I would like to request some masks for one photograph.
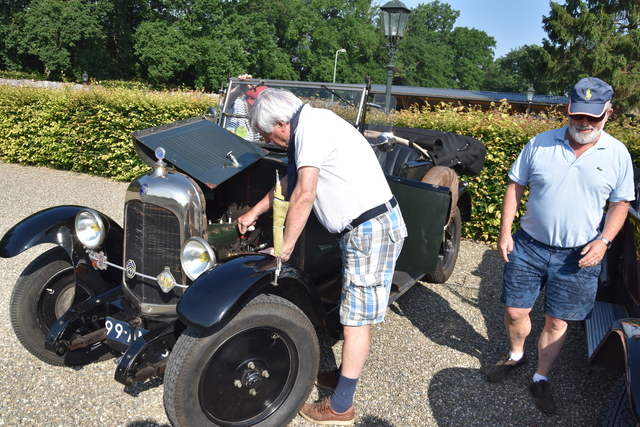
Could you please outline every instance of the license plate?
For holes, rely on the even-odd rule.
[[[105,321],[105,325],[107,332],[107,339],[115,341],[129,345],[141,336],[148,332],[147,330],[140,328],[135,328],[134,337],[132,335],[130,328],[128,324],[122,321],[112,318],[107,317]]]

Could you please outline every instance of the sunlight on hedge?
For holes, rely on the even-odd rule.
[[[93,87],[89,90],[57,90],[29,87],[0,86],[0,159],[11,162],[42,166],[108,177],[116,180],[129,181],[149,169],[136,155],[131,139],[131,132],[200,115],[211,105],[217,105],[217,99],[204,93],[187,91],[153,92],[137,88],[116,87],[109,89]],[[463,225],[463,237],[494,243],[498,238],[502,197],[508,180],[508,171],[519,152],[529,139],[538,133],[566,125],[565,111],[550,110],[536,117],[512,114],[508,103],[495,104],[489,112],[442,103],[433,107],[412,108],[395,113],[395,126],[423,128],[473,136],[483,142],[487,148],[485,166],[479,175],[460,177],[468,182],[473,199],[472,221]],[[625,143],[635,159],[640,157],[640,136],[638,124],[626,119],[622,121],[609,121],[607,131]],[[525,213],[523,205],[517,215]],[[379,122],[386,117],[378,117]]]
[[[54,90],[42,88],[0,86],[0,133],[4,136],[0,142],[0,158],[6,161],[53,168],[108,177],[117,180],[128,181],[149,168],[136,155],[130,136],[135,131],[200,115],[211,105],[217,104],[217,100],[202,93],[194,92],[152,92],[118,88],[109,90],[93,86],[90,90]]]

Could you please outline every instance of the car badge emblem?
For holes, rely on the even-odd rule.
[[[136,274],[136,265],[134,261],[130,259],[126,261],[126,268],[125,273],[126,271],[126,277],[130,279],[134,278]]]
[[[143,198],[147,195],[149,187],[150,186],[146,183],[141,185],[139,192],[140,197]]]
[[[93,253],[94,257],[91,257],[93,267],[100,270],[106,270],[107,268],[107,256],[102,252],[98,252],[100,253]]]
[[[157,275],[157,281],[159,285],[161,290],[166,293],[170,292],[172,288],[176,285],[175,279],[171,273],[170,269],[167,265],[161,274]]]

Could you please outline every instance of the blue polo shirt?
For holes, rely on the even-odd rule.
[[[600,232],[601,222],[606,202],[630,201],[634,199],[633,169],[630,155],[624,144],[603,131],[597,143],[577,158],[565,136],[568,128],[566,127],[541,133],[529,141],[518,156],[509,173],[510,179],[523,186],[529,185],[530,191],[526,205],[526,212],[521,221],[522,228],[535,239],[548,245],[567,248],[581,246],[593,240]]]

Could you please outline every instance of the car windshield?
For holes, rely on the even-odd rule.
[[[266,86],[270,88],[285,89],[290,91],[307,103],[315,107],[329,109],[355,126],[360,127],[364,119],[364,105],[366,101],[366,88],[364,84],[356,85],[286,81],[252,79],[248,80],[231,79],[221,106],[221,126],[226,127],[231,118],[246,118],[247,112],[247,104],[238,109],[234,109],[234,101],[239,98],[239,93],[234,97],[230,95],[240,84]]]

